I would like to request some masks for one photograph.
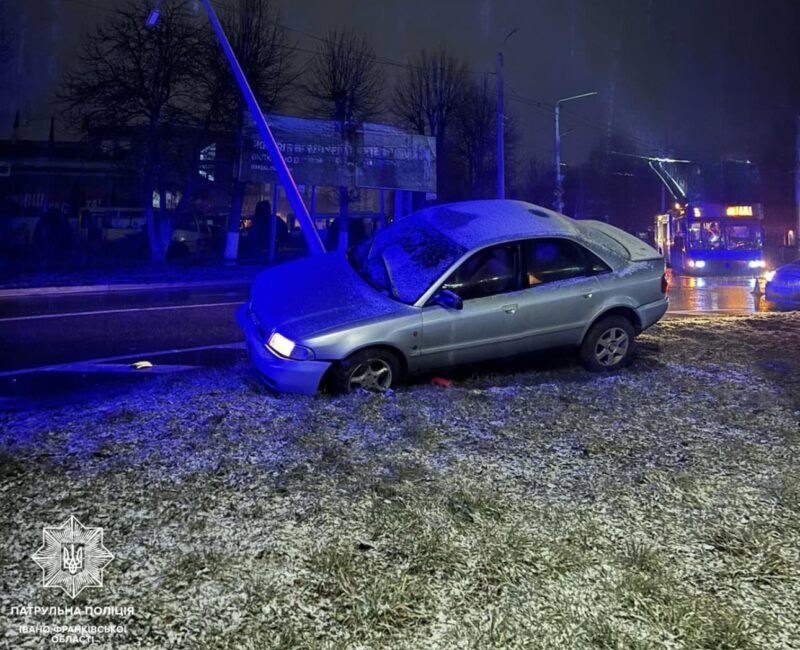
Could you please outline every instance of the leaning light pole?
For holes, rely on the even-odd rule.
[[[300,193],[262,111],[209,0],[202,0],[210,21],[242,93],[277,172],[280,183],[283,187],[290,205],[300,225],[309,249],[310,254],[321,254],[326,252],[323,244],[318,234]],[[158,0],[156,7],[150,15],[147,22],[148,27],[155,27],[159,17],[161,0]]]
[[[564,206],[563,193],[563,176],[561,172],[561,164],[560,145],[561,141],[560,124],[560,110],[561,104],[570,101],[592,96],[597,95],[598,91],[594,91],[557,100],[555,104],[555,187],[554,208],[556,212],[563,213]]]
[[[254,94],[246,78],[209,0],[202,0],[204,6],[223,50],[229,63],[276,170],[280,181],[284,188],[289,203],[299,222],[311,255],[326,253],[325,249],[300,193]]]

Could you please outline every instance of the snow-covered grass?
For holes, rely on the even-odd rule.
[[[2,523],[0,641],[14,648],[37,637],[4,637],[1,631],[25,621],[55,622],[52,617],[9,615],[10,605],[71,604],[61,592],[42,589],[39,570],[30,557],[41,541],[41,526],[58,524],[72,513],[86,525],[105,527],[105,545],[117,556],[106,571],[104,588],[84,591],[76,603],[136,607],[126,635],[113,638],[114,648],[692,648],[797,648],[800,639],[800,313],[733,318],[669,320],[642,336],[638,360],[620,375],[589,375],[569,360],[540,362],[534,369],[461,374],[450,389],[419,383],[391,394],[315,398],[274,396],[262,389],[248,365],[160,379],[112,401],[0,416],[0,519]]]

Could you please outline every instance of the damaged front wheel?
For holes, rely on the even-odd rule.
[[[362,389],[373,392],[383,392],[395,385],[400,375],[400,365],[396,356],[390,351],[377,348],[373,348],[360,351],[352,355],[335,367],[332,372],[331,379],[332,387],[335,392],[348,393],[358,389]]]

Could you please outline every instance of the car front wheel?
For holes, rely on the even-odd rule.
[[[373,348],[360,351],[352,355],[335,367],[332,377],[332,383],[335,391],[341,393],[348,393],[358,389],[362,389],[374,392],[383,392],[395,385],[400,376],[400,365],[396,356],[388,350]]]
[[[595,323],[590,329],[586,336],[580,349],[580,356],[582,364],[589,370],[595,372],[608,372],[624,367],[629,361],[633,351],[635,334],[634,329],[629,320],[622,316],[608,316]]]

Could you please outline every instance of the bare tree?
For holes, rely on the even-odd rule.
[[[392,110],[405,126],[409,126],[421,134],[437,137],[442,137],[451,121],[464,91],[465,75],[463,62],[443,50],[430,54],[423,50],[417,58],[410,61],[404,75],[400,77],[394,88],[394,100]]]
[[[331,30],[324,38],[311,61],[306,77],[305,92],[310,101],[312,113],[317,116],[341,122],[344,141],[352,137],[356,123],[365,121],[379,114],[382,106],[382,91],[384,79],[372,47],[364,37],[353,31],[341,31]],[[339,241],[342,245],[345,221],[351,196],[347,187],[339,187]],[[354,154],[347,155],[347,165],[355,165]]]
[[[315,115],[345,123],[365,121],[379,114],[382,106],[381,96],[384,80],[372,47],[364,37],[353,31],[333,31],[326,35],[309,65],[306,79],[305,90],[312,103],[312,111]]]
[[[11,27],[11,22],[8,15],[8,11],[4,0],[0,0],[0,80],[3,80],[14,57],[15,35]]]
[[[186,0],[166,0],[162,3],[160,20],[154,28],[146,28],[146,20],[152,8],[151,0],[131,0],[86,38],[78,58],[77,68],[67,76],[59,94],[68,114],[84,127],[140,127],[144,133],[141,164],[142,174],[142,201],[146,213],[151,255],[156,262],[164,259],[170,236],[169,221],[166,214],[166,170],[163,143],[170,126],[191,123],[196,101],[196,85],[203,48],[200,29],[192,18]],[[160,213],[154,213],[152,200],[154,188],[161,194]]]
[[[474,81],[466,87],[455,116],[453,133],[454,145],[466,172],[465,178],[467,185],[463,191],[467,196],[473,198],[494,196],[494,183],[497,160],[496,141],[496,90],[486,76]],[[512,116],[505,113],[506,166],[512,169],[518,140],[518,132]]]
[[[466,79],[463,62],[443,49],[431,54],[423,50],[417,58],[410,60],[405,72],[398,80],[394,88],[392,111],[404,127],[410,128],[422,135],[433,136],[436,140],[437,168],[437,185],[441,194],[447,163],[445,156],[446,136],[465,92]]]

